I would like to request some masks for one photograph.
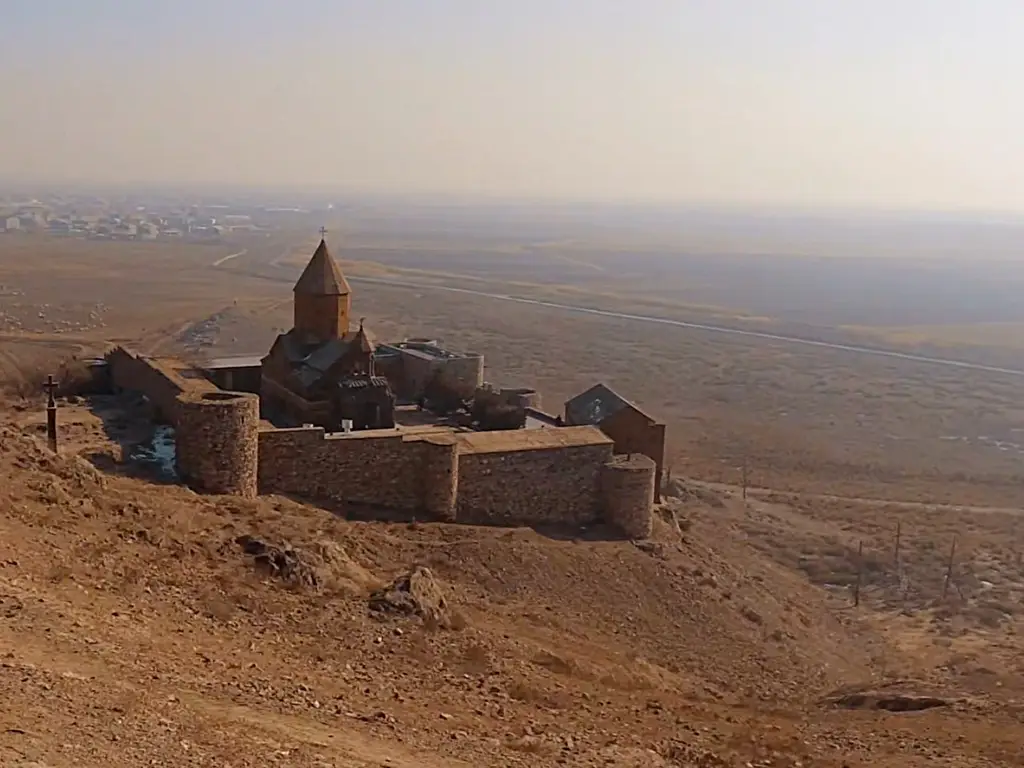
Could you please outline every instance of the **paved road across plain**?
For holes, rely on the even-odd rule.
[[[774,333],[685,321],[662,317],[634,314],[508,295],[438,284],[382,278],[348,276],[349,283],[364,283],[411,290],[455,293],[526,305],[532,305],[567,312],[612,318],[648,324],[682,328],[710,333],[750,338],[789,344],[814,347],[867,356],[880,357],[936,366],[1018,377],[1024,377],[1024,370],[988,365],[960,360],[921,355],[865,346],[838,343]],[[266,258],[251,259],[272,266],[279,266],[280,253],[272,244],[259,249],[249,248],[250,259],[258,254]],[[261,278],[289,283],[288,278],[257,275]]]
[[[658,325],[671,326],[713,333],[731,335],[828,349],[864,355],[890,358],[919,363],[1015,376],[1024,376],[1024,370],[1007,368],[951,359],[933,357],[876,348],[830,342],[751,330],[683,321],[654,316],[631,314],[580,306],[441,285],[367,277],[348,277],[349,282],[375,284],[423,291],[430,290],[457,293],[522,304],[539,306],[569,312],[594,315]]]

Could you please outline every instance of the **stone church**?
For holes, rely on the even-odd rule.
[[[292,329],[278,336],[261,363],[260,399],[264,417],[280,422],[317,425],[331,431],[389,428],[394,426],[395,398],[388,380],[375,371],[376,343],[361,319],[354,331],[351,327],[351,289],[322,237],[313,255],[294,287],[294,320]]]

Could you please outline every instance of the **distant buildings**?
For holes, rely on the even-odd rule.
[[[60,235],[66,235],[71,233],[71,221],[67,219],[56,218],[52,218],[47,221],[47,229],[51,234]]]
[[[50,236],[98,239],[142,240],[177,239],[212,243],[232,233],[275,230],[277,222],[266,217],[261,208],[242,205],[183,205],[179,202],[156,202],[147,200],[144,206],[136,199],[110,199],[93,196],[56,194],[42,199],[9,197],[0,200],[0,232],[18,231],[46,234]]]
[[[17,215],[20,229],[33,231],[37,231],[45,227],[46,220],[44,214],[35,212],[19,212]]]

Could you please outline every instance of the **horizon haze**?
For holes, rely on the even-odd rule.
[[[951,0],[832,5],[796,0],[774,3],[770,11],[750,1],[691,2],[576,0],[490,5],[440,0],[425,5],[313,0],[257,7],[235,0],[134,3],[44,0],[7,8],[0,34],[0,123],[5,147],[0,177],[14,182],[322,187],[357,192],[719,205],[1024,211],[1024,115],[1008,75],[1024,65],[1014,34],[1024,21],[1024,7],[1004,0],[969,7]]]

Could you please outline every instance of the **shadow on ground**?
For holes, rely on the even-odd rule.
[[[343,519],[360,522],[380,522],[413,526],[437,524],[453,525],[452,523],[432,517],[423,511],[404,510],[372,505],[337,502],[336,503],[295,494],[275,494],[299,504],[320,508]],[[617,527],[599,523],[587,526],[549,525],[523,526],[548,539],[560,541],[619,541],[628,540]],[[482,526],[477,523],[463,523],[476,529]],[[507,526],[496,525],[492,527],[508,530]]]
[[[105,436],[116,447],[116,451],[94,451],[84,455],[96,468],[104,472],[137,478],[160,484],[176,484],[178,480],[175,464],[174,437],[173,426],[154,422],[152,412],[145,398],[113,395],[93,395],[85,399],[89,410],[100,420]]]

